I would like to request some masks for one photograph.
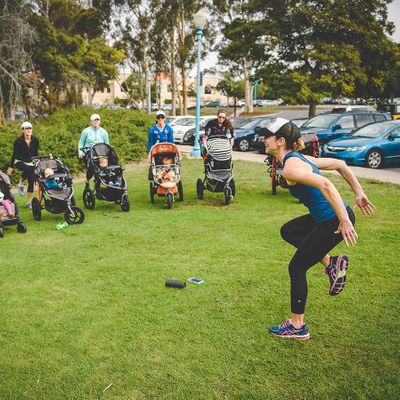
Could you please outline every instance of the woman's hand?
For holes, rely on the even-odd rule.
[[[12,172],[13,172],[13,168],[9,167],[6,172],[7,175],[10,176],[11,176]]]
[[[337,234],[342,234],[343,239],[347,247],[350,245],[356,245],[358,237],[358,236],[351,221],[350,220],[346,220],[344,221],[340,221],[338,228],[335,232]]]
[[[354,208],[357,206],[359,207],[363,215],[370,215],[373,213],[375,206],[368,200],[367,196],[363,193],[361,194],[356,196]]]

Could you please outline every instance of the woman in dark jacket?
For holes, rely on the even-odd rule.
[[[21,180],[28,179],[27,200],[26,208],[32,208],[31,204],[33,195],[34,183],[34,166],[31,158],[38,155],[39,144],[39,140],[32,135],[32,124],[26,121],[21,126],[23,134],[15,140],[10,165],[7,171],[8,176],[12,174],[14,167],[22,171],[22,175],[18,187],[18,192],[22,197],[24,194],[24,186]]]

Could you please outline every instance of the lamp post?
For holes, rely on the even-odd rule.
[[[253,94],[254,98],[253,96],[254,104],[255,104],[256,99],[257,101],[257,86],[259,85],[260,81],[260,79],[259,81],[258,79],[254,81],[254,92]]]
[[[206,10],[200,9],[194,16],[193,20],[196,28],[196,35],[198,48],[197,63],[197,81],[196,104],[196,115],[195,134],[193,151],[191,153],[191,157],[200,157],[199,131],[200,121],[200,103],[202,82],[201,75],[201,52],[203,32],[204,27],[207,21],[207,15]]]

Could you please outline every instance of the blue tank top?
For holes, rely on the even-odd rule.
[[[319,189],[299,183],[294,184],[296,185],[288,185],[289,190],[292,195],[297,198],[308,208],[311,215],[313,216],[317,223],[320,223],[330,219],[336,216],[336,214],[333,208],[323,195]],[[320,172],[316,165],[307,159],[303,154],[296,152],[290,152],[283,158],[283,167],[288,158],[293,157],[298,157],[312,167],[312,172],[316,174],[320,175]],[[346,208],[347,206],[346,202],[343,201]]]

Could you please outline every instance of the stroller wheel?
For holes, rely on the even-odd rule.
[[[4,230],[1,226],[0,228],[0,238],[3,238],[4,236]]]
[[[124,193],[121,198],[120,206],[122,211],[127,212],[130,210],[130,204],[129,195],[126,193]]]
[[[229,181],[229,186],[231,190],[231,195],[234,196],[235,196],[236,190],[235,186],[235,182],[233,178],[232,178],[230,182]]]
[[[154,203],[154,183],[152,182],[150,182],[150,199],[151,203]]]
[[[203,181],[199,178],[197,181],[197,198],[199,199],[203,199],[204,186]]]
[[[168,209],[171,209],[173,204],[174,198],[173,194],[169,192],[169,193],[166,194],[166,205]]]
[[[17,232],[20,233],[26,233],[27,229],[25,224],[21,223],[17,225]]]
[[[32,201],[32,213],[35,220],[40,221],[41,219],[41,206],[39,201],[35,196]]]
[[[183,185],[182,181],[179,181],[177,187],[178,185],[178,192],[179,196],[178,201],[183,201],[184,197],[183,190]]]
[[[224,192],[225,202],[227,205],[230,204],[233,196],[232,197],[232,192],[230,187],[229,186],[225,186],[224,188]]]
[[[90,210],[93,210],[95,207],[95,199],[94,194],[92,190],[86,187],[83,193],[83,202],[86,208]]]
[[[66,222],[70,225],[76,224],[80,224],[84,221],[85,217],[84,211],[80,208],[76,206],[72,206],[70,207],[73,212],[72,214],[68,208],[65,212],[64,217]]]

